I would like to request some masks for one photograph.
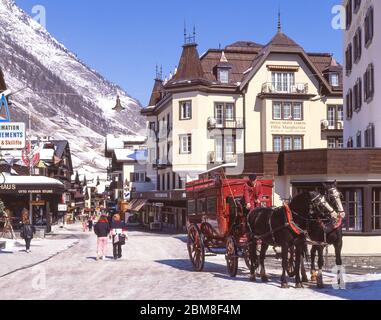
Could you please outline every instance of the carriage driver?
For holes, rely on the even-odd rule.
[[[261,203],[260,199],[262,198],[263,193],[262,186],[261,182],[257,179],[257,175],[253,174],[249,176],[249,180],[247,182],[244,187],[244,198],[246,206],[247,211],[249,212],[257,207],[259,207]]]

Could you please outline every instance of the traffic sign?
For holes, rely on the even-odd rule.
[[[10,117],[8,105],[6,97],[2,93],[0,100],[0,122],[10,122]]]

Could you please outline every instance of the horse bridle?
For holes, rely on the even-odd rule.
[[[320,213],[322,208],[326,210],[327,210],[331,218],[336,219],[338,218],[338,214],[327,201],[325,196],[320,194],[319,194],[311,200],[313,207],[319,211]]]
[[[333,187],[333,188],[328,189],[328,197],[335,201],[336,203],[336,204],[340,201],[341,202],[342,197],[343,199],[343,194],[338,191],[337,188]],[[345,218],[346,215],[344,210],[342,210],[337,212],[339,213],[338,214],[341,218]],[[340,210],[339,206],[337,205],[336,205],[337,209]],[[342,205],[341,204],[342,209],[343,209]]]

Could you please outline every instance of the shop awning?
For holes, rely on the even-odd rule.
[[[51,178],[43,176],[10,176],[6,175],[4,181],[0,181],[0,194],[17,194],[21,195],[26,194],[61,194],[65,192],[65,187],[63,183],[58,180]],[[1,176],[0,180],[2,180]]]
[[[146,204],[147,202],[147,200],[139,199],[135,199],[130,202],[127,207],[127,210],[139,212]]]

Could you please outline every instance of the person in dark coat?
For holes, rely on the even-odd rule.
[[[121,218],[119,214],[115,214],[112,219],[111,226],[111,232],[113,243],[113,255],[115,260],[122,258],[122,247],[124,244],[122,240],[127,238],[127,227],[124,221],[121,221]]]
[[[106,257],[107,253],[108,238],[111,230],[108,220],[107,216],[103,215],[102,215],[99,220],[96,224],[94,228],[94,231],[97,236],[97,260],[102,259],[103,261]]]
[[[31,246],[31,242],[36,231],[35,227],[30,223],[29,216],[29,212],[25,209],[22,214],[22,223],[21,230],[20,234],[21,238],[25,240],[26,247],[26,251],[27,253],[31,253],[30,246]]]
[[[88,226],[89,232],[92,232],[93,228],[93,215],[90,215],[88,219]]]

